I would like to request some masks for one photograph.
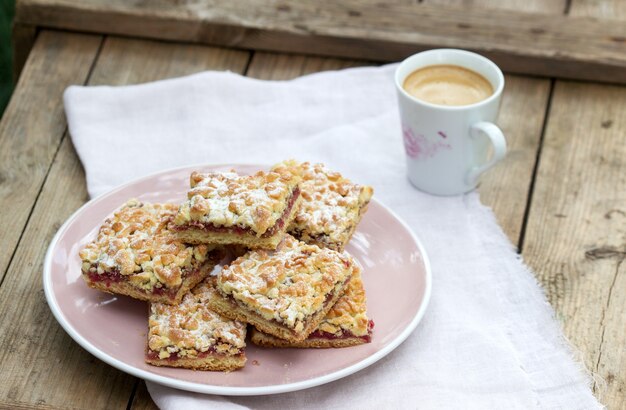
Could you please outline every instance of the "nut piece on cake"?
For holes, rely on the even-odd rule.
[[[216,287],[222,297],[212,299],[209,304],[211,308],[229,318],[243,321],[253,325],[263,332],[291,342],[298,342],[305,339],[317,328],[321,321],[343,293],[346,285],[352,275],[359,269],[356,263],[349,255],[307,244],[287,235],[275,251],[252,251],[237,259],[218,273]]]
[[[209,274],[222,257],[222,252],[218,250],[211,251],[211,247],[206,245],[193,246],[182,243],[168,227],[178,208],[176,204],[151,204],[132,200],[128,202],[102,225],[95,240],[79,252],[82,263],[82,276],[89,287],[112,293],[125,295],[138,299],[155,302],[178,304],[186,293]]]
[[[148,344],[145,359],[147,363],[157,366],[179,367],[199,370],[222,371],[231,371],[244,367],[246,360],[245,352],[246,323],[230,320],[212,311],[206,305],[216,292],[211,285],[215,278],[209,277],[184,296],[180,305],[176,306],[158,303],[150,304]]]
[[[307,339],[300,342],[291,342],[271,336],[254,329],[251,334],[251,341],[256,344],[267,347],[319,348],[337,348],[353,346],[370,342],[373,326],[373,321],[369,320],[366,313],[366,301],[365,292],[361,278],[360,271],[357,270],[350,280],[343,295],[335,304],[322,321],[316,330],[309,335]]]
[[[188,193],[188,200],[181,205],[174,221],[173,227],[183,241],[190,243],[233,244],[243,245],[249,248],[260,248],[275,249],[284,236],[288,225],[292,221],[299,206],[300,199],[299,176],[295,171],[286,169],[276,172],[259,172],[249,176],[240,176],[234,172],[201,174],[196,172],[192,173],[190,180],[191,189]]]
[[[368,186],[358,185],[343,177],[339,173],[331,171],[321,164],[300,163],[290,160],[275,165],[272,170],[278,172],[289,172],[302,174],[301,190],[302,202],[294,219],[288,228],[288,232],[297,238],[305,242],[332,249],[342,251],[352,236],[373,194],[373,189]]]

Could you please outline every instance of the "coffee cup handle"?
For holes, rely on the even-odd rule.
[[[487,136],[490,140],[494,149],[492,157],[489,161],[484,164],[474,167],[469,171],[466,177],[466,182],[470,185],[475,185],[477,180],[480,175],[495,165],[496,163],[504,158],[507,150],[506,140],[501,130],[495,124],[488,122],[480,122],[473,124],[470,128],[470,137],[473,139],[478,138],[481,134]]]

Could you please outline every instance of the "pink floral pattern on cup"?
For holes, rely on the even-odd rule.
[[[409,157],[415,159],[423,159],[430,158],[437,154],[441,150],[451,150],[451,145],[442,141],[431,142],[423,134],[416,134],[409,126],[403,125],[403,137],[405,149],[406,152]],[[442,138],[447,138],[447,135],[443,131],[439,131],[437,135]]]

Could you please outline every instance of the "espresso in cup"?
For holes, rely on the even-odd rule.
[[[432,104],[446,106],[461,106],[474,104],[484,100],[491,96],[494,92],[492,85],[485,77],[469,69],[454,65],[432,65],[418,69],[407,76],[402,87],[411,95],[418,99]]]
[[[506,139],[495,123],[504,84],[504,75],[494,63],[482,56],[468,51],[453,49],[435,49],[422,52],[407,58],[396,69],[395,78],[401,126],[401,133],[406,155],[408,180],[418,189],[436,195],[455,195],[469,192],[477,186],[480,176],[506,156]]]

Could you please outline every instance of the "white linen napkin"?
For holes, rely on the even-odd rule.
[[[189,393],[147,382],[153,400],[162,408],[266,409],[291,408],[378,409],[382,408],[555,409],[602,409],[590,391],[588,377],[575,361],[541,289],[495,221],[492,211],[480,204],[477,193],[445,198],[431,196],[413,189],[407,181],[393,78],[394,66],[319,73],[284,82],[259,81],[227,72],[209,72],[142,85],[118,87],[70,87],[65,94],[65,106],[72,139],[86,172],[89,193],[94,197],[124,182],[163,169],[197,163],[273,163],[288,158],[325,163],[355,181],[375,186],[375,196],[393,209],[414,229],[431,258],[433,277],[432,299],[422,323],[404,344],[378,363],[345,379],[302,391],[271,396],[227,397]]]

